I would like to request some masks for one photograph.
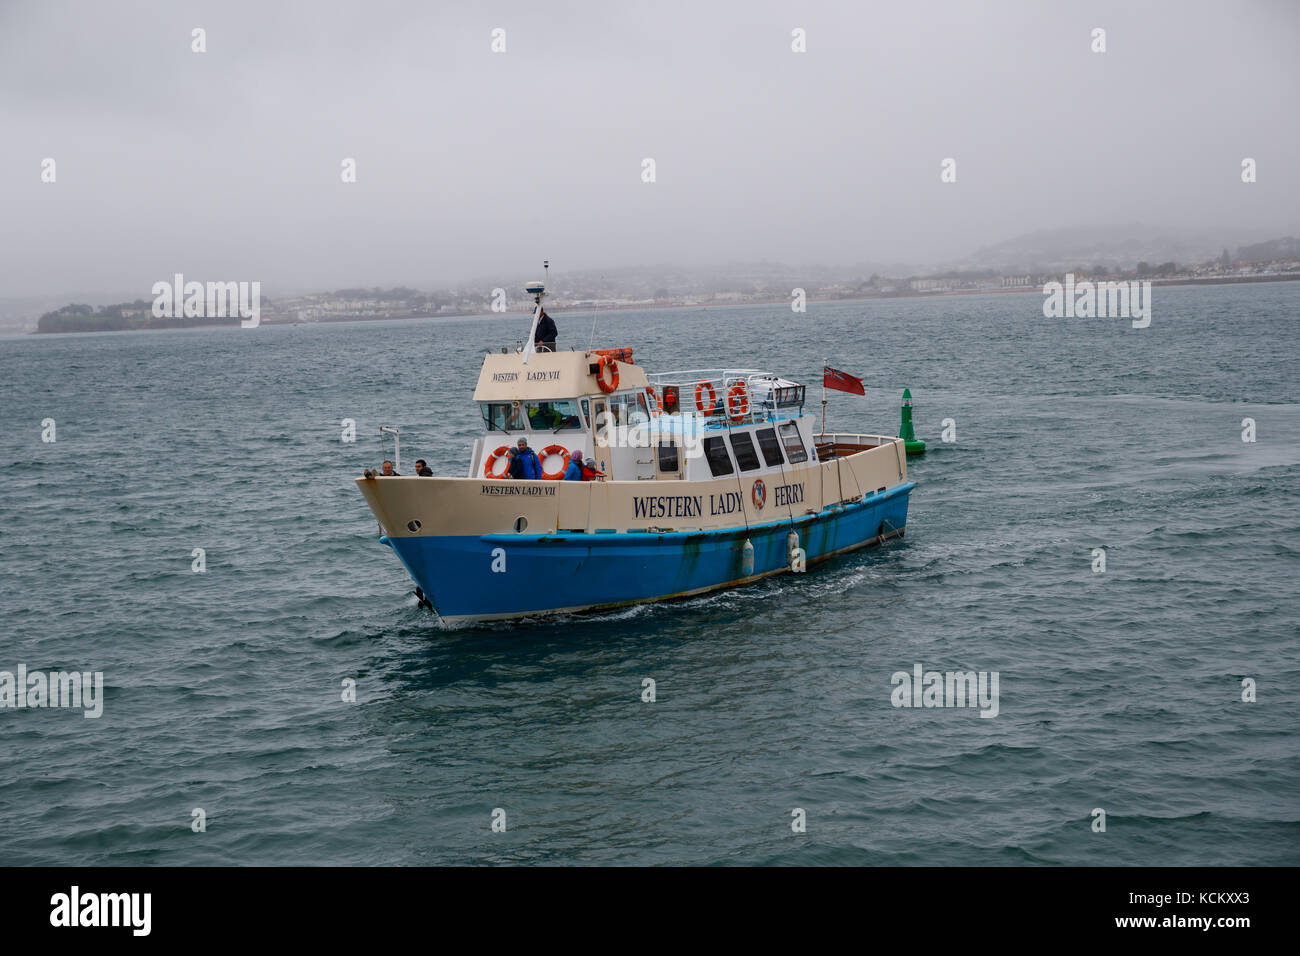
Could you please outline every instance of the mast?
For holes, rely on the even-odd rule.
[[[527,284],[525,288],[528,294],[533,295],[536,305],[528,337],[522,353],[523,357],[522,363],[526,365],[530,356],[535,350],[534,342],[537,328],[542,311],[542,300],[545,294],[545,287],[549,277],[549,259],[544,261],[544,272],[545,278],[543,282],[532,282]]]
[[[821,402],[822,408],[822,425],[821,432],[824,437],[825,429],[826,409],[827,403],[825,382],[826,370],[829,366],[829,359],[825,357],[823,367],[822,398]]]

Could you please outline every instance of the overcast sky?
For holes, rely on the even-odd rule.
[[[158,279],[260,280],[269,293],[366,285],[431,286],[470,277],[529,274],[548,256],[557,272],[646,263],[708,264],[761,259],[791,263],[937,262],[1032,230],[1132,222],[1265,239],[1300,231],[1300,2],[969,2],[965,3],[583,2],[167,2],[0,0],[0,296],[137,289],[143,299]],[[339,181],[343,158],[356,159],[357,183]],[[1240,182],[1244,157],[1257,160],[1257,183]],[[941,160],[956,159],[957,182],[940,182]],[[807,53],[791,52],[793,29],[806,29]],[[194,27],[206,30],[206,53],[190,52]],[[657,182],[642,183],[642,159],[655,159]],[[1106,29],[1106,53],[1090,51],[1095,27]],[[55,159],[57,182],[41,183],[41,163]],[[505,29],[506,53],[491,52],[493,28]]]

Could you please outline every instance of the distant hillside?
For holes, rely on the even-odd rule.
[[[1290,236],[1241,247],[1237,250],[1236,261],[1243,262],[1253,262],[1300,258],[1300,241],[1296,238]]]
[[[962,261],[960,267],[970,269],[993,269],[1001,271],[1056,272],[1082,267],[1105,273],[1131,271],[1140,262],[1203,262],[1220,256],[1228,242],[1217,236],[1182,234],[1172,230],[1160,230],[1139,224],[1123,224],[1114,226],[1069,228],[1040,231],[1023,235],[980,249]]]
[[[236,325],[240,321],[238,317],[205,319],[187,318],[155,318],[152,313],[152,302],[148,300],[137,300],[133,302],[101,306],[97,308],[84,304],[71,304],[39,316],[37,333],[85,332],[192,327],[200,325]]]

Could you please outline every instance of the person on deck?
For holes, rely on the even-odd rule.
[[[416,461],[417,476],[424,477],[432,477],[433,473],[423,458]]]
[[[517,448],[512,447],[508,449],[508,464],[506,476],[512,479],[520,479],[524,478],[522,461],[519,457]]]
[[[582,481],[591,481],[596,479],[605,477],[604,473],[597,470],[595,459],[588,457],[582,464]]]
[[[557,328],[554,322],[543,308],[537,327],[535,338],[535,346],[538,351],[554,352],[557,333]]]
[[[524,479],[531,480],[541,479],[542,473],[540,462],[536,454],[528,445],[526,438],[521,437],[517,444],[518,451],[516,457],[521,461]]]
[[[381,475],[386,477],[397,476],[401,476],[394,469],[393,461],[389,460],[385,460],[382,464],[382,470]]]
[[[571,453],[569,462],[562,480],[569,481],[583,481],[582,456],[581,449],[575,450]]]

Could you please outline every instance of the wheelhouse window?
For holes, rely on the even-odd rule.
[[[678,446],[670,442],[660,442],[658,448],[659,472],[677,472],[679,468]]]
[[[807,454],[797,427],[792,421],[780,424],[780,434],[787,458],[791,464],[807,461]]]
[[[783,458],[779,442],[774,428],[760,429],[756,434],[765,464],[769,467],[775,467],[783,464]]]
[[[575,400],[565,400],[527,401],[524,405],[531,430],[535,432],[574,430],[584,428]]]
[[[734,432],[731,437],[732,447],[736,461],[741,471],[751,471],[759,468],[759,461],[750,434],[745,432]]]
[[[704,438],[704,452],[713,477],[720,477],[732,474],[734,471],[724,438],[718,436]]]
[[[650,421],[650,414],[645,394],[639,391],[634,393],[622,393],[611,396],[609,404],[613,425],[629,427],[645,424]]]
[[[479,402],[482,415],[487,431],[522,431],[526,429],[525,418],[522,406],[518,401],[511,402]]]

